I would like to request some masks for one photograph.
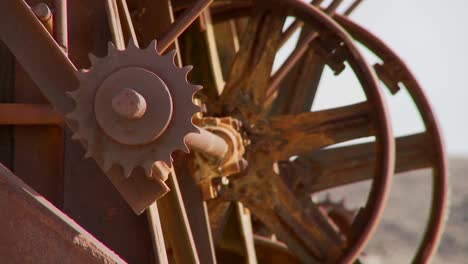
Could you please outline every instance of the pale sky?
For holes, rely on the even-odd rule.
[[[426,91],[435,109],[443,128],[446,144],[450,154],[468,154],[468,89],[466,81],[468,65],[468,0],[447,0],[443,1],[431,0],[365,0],[352,16],[357,22],[364,25],[382,39],[400,55],[410,67]],[[400,127],[397,123],[401,121],[406,126],[412,126],[406,119],[405,110],[393,111],[398,105],[391,103],[392,111],[396,133],[409,128]]]
[[[468,16],[468,0],[448,0],[444,1],[430,0],[365,0],[352,16],[355,21],[364,26],[382,39],[405,60],[425,90],[436,111],[444,132],[446,144],[449,154],[468,155],[468,88],[465,80],[468,75]],[[314,110],[344,105],[364,100],[364,96],[360,89],[355,77],[351,71],[346,71],[336,78],[327,68],[317,95]],[[392,116],[395,135],[404,135],[422,130],[422,124],[406,92],[401,90],[397,95],[387,97]],[[374,57],[366,56],[373,62]],[[345,1],[344,6],[351,1]]]

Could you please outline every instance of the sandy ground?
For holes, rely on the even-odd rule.
[[[431,170],[421,170],[395,176],[389,203],[385,211],[383,219],[374,237],[365,250],[366,254],[362,259],[364,263],[374,264],[399,263],[410,263],[421,239],[429,213],[431,185]],[[450,171],[450,183],[451,187],[449,209],[449,216],[441,243],[436,255],[431,263],[450,263],[459,264],[468,263],[468,180],[467,176],[468,170],[468,158],[452,158],[449,163]],[[369,189],[369,184],[356,184],[332,191],[332,198],[337,200],[345,196],[347,207],[355,207],[363,204]]]

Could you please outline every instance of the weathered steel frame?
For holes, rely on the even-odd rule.
[[[415,100],[420,99],[420,103],[425,110],[422,115],[428,130],[433,129],[429,136],[432,137],[438,149],[436,153],[435,169],[434,176],[434,185],[433,200],[435,204],[432,208],[430,223],[425,236],[424,241],[421,245],[415,260],[427,260],[431,255],[434,250],[437,241],[440,236],[442,223],[442,219],[445,214],[443,212],[445,207],[446,185],[446,162],[442,143],[440,139],[440,130],[439,130],[432,111],[428,102],[419,86],[410,73],[407,72],[409,80],[407,84],[403,81],[407,86],[416,87],[408,90],[414,90]],[[57,126],[63,135],[63,121],[60,114],[58,114],[45,104],[13,104],[11,105],[5,104],[0,106],[0,108],[15,114],[17,116],[19,110],[26,115],[21,119],[13,119],[3,115],[0,116],[0,120],[5,122],[1,124],[18,125],[40,125],[44,124]],[[162,41],[158,42],[158,47],[162,51],[168,48],[185,29],[197,18],[201,11],[205,9],[209,5],[211,1],[204,0],[200,0],[189,6],[182,14],[173,26],[165,29],[166,34],[162,37]],[[388,182],[388,176],[390,173],[390,164],[381,165],[381,170],[386,171],[380,190],[373,191],[373,195],[378,198],[375,204],[369,203],[370,206],[376,209],[377,213],[372,214],[369,216],[371,224],[368,226],[359,241],[350,253],[347,258],[345,256],[344,262],[350,261],[357,256],[356,253],[362,249],[362,245],[374,227],[373,227],[381,213],[382,208],[382,204],[385,200],[387,193],[385,186]],[[304,17],[313,16],[316,21],[312,22],[313,19],[309,21],[317,27],[319,32],[324,28],[329,27],[333,28],[334,32],[344,38],[347,45],[352,45],[346,33],[337,28],[335,24],[328,21],[326,16],[320,14],[311,7],[312,11],[302,10],[305,6],[292,0],[285,0],[281,1],[277,0],[275,2],[280,7],[284,6],[285,1],[286,2],[294,6],[293,10]],[[47,48],[44,50],[51,52],[48,48],[54,47],[54,49],[58,47],[62,50],[68,51],[69,49],[66,37],[68,29],[66,23],[66,12],[63,14],[64,7],[63,2],[57,1],[62,3],[56,6],[56,10],[62,10],[61,16],[59,15],[55,26],[58,30],[52,32],[58,44],[55,46],[51,43],[46,42],[50,41],[43,32],[39,32],[36,36],[40,36],[39,39],[48,40],[39,45],[39,46]],[[200,139],[193,139],[191,146],[199,151],[205,149],[206,142],[219,142],[212,144],[218,146],[212,153],[206,153],[218,158],[224,155],[225,144],[212,135],[208,134],[206,137],[199,135]],[[269,95],[272,96],[275,94],[275,90],[279,88],[279,84],[286,75],[299,60],[304,55],[307,45],[304,45],[303,51],[298,53],[291,62],[286,64],[286,67],[281,69],[278,75],[273,77],[273,84],[271,89],[269,89]],[[377,45],[381,50],[383,49],[382,57],[392,57],[388,60],[392,62],[396,61],[404,66],[399,58],[390,50],[371,35],[366,32],[362,33],[361,28],[356,30],[365,35],[362,39],[366,39],[372,43],[368,46]],[[213,256],[213,249],[204,249],[202,254],[198,247],[204,243],[211,243],[210,241],[201,239],[196,250],[193,245],[189,246],[189,249],[193,256],[188,262],[194,263],[198,263],[198,257],[202,260],[202,255],[208,258],[210,263],[214,263]],[[378,154],[384,154],[381,161],[391,163],[391,158],[388,154],[391,150],[389,139],[392,135],[388,131],[388,125],[387,127],[387,133],[383,132],[383,139],[384,143],[383,152],[377,153]],[[81,147],[73,147],[71,152],[65,153],[65,159],[69,164],[75,161],[72,161],[82,154]],[[176,205],[180,207],[178,210],[185,212],[183,205],[180,201],[181,195],[177,193],[177,180],[174,173],[173,176],[176,184],[169,184],[175,189],[175,199],[172,201],[179,200],[179,202],[173,203],[171,201],[171,205]],[[52,96],[52,103],[56,99],[60,109],[69,109],[69,105],[65,102],[64,98],[60,99],[58,88]],[[57,196],[57,200],[53,202],[59,204],[64,203],[64,209],[68,208],[79,216],[79,206],[73,205],[71,207],[64,202],[61,202],[61,193],[57,194],[51,194]],[[244,1],[240,1],[241,13],[246,12],[247,14],[250,10],[249,4],[245,5]],[[333,1],[328,10],[326,10],[333,14],[335,8],[342,2],[340,1]],[[206,206],[201,199],[196,198],[197,202],[202,206],[201,210],[204,210],[204,214],[206,214]],[[75,70],[73,65],[71,64],[63,69],[69,73]],[[87,48],[79,47],[81,53],[78,57],[82,56],[92,49],[87,50]],[[351,12],[361,1],[356,1],[345,13]],[[316,34],[303,44],[309,44],[316,39],[320,35]],[[84,64],[86,68],[87,58],[81,57],[76,61],[82,61],[78,64]],[[96,215],[91,214],[87,216],[88,224],[93,225],[92,221],[92,217],[96,217]],[[38,62],[48,56],[45,55],[39,55],[39,57],[31,56]],[[37,73],[30,69],[30,74],[31,72],[36,76],[35,80],[44,81]],[[200,222],[192,223],[191,224],[200,226],[206,225],[206,219]],[[41,185],[47,187],[54,186],[50,184],[41,182],[37,188],[41,189]],[[87,182],[83,179],[81,179],[81,189],[85,189]],[[19,57],[20,62],[29,59],[27,55],[25,56],[20,55]],[[362,74],[373,75],[364,66]],[[89,170],[91,172],[96,175],[96,166],[92,165]],[[236,17],[231,13],[223,9],[224,15],[228,14],[228,17]],[[53,154],[58,154],[57,159],[63,159],[63,154],[59,151]],[[144,38],[154,38],[154,36],[148,37],[152,34],[143,34],[144,36],[142,42],[147,40]],[[51,53],[45,53],[47,54],[60,57],[60,54],[55,51]],[[108,188],[108,181],[102,182],[101,187]],[[217,21],[222,20],[221,16],[215,16],[212,20]],[[71,46],[71,57],[76,56],[73,51],[76,47]],[[359,58],[355,63],[359,66],[363,67],[363,65]],[[109,213],[112,208],[105,204],[104,208]],[[60,58],[59,61],[66,64],[67,60],[66,58]],[[65,187],[69,186],[74,189],[75,187],[69,184],[71,182],[65,182]],[[371,84],[375,83],[375,79],[371,78],[367,80]],[[18,71],[20,76],[19,79],[25,78],[25,74],[21,75],[21,71]],[[380,117],[386,120],[387,117],[385,112]],[[117,196],[115,194],[111,196],[110,200],[115,200]],[[72,89],[73,85],[69,86],[63,86],[61,89],[65,88]],[[198,213],[201,211],[192,211],[192,217]],[[139,256],[136,249],[133,256],[137,258]],[[186,220],[181,222],[183,225],[187,226],[188,224]],[[24,157],[19,151],[17,157],[21,158]],[[169,232],[174,234],[175,231],[173,226]],[[381,95],[377,91],[377,94],[375,98],[379,99]],[[19,46],[17,45],[10,42],[8,46]],[[21,51],[21,47],[16,47],[16,52]],[[17,159],[17,164],[23,164],[20,159]],[[186,4],[188,1],[174,1]],[[122,243],[124,242],[117,239],[115,243]],[[110,232],[103,236],[111,237]],[[34,87],[34,85],[26,85],[23,87]],[[180,246],[182,244],[173,242],[176,246]],[[192,199],[184,197],[184,200],[189,201]],[[61,64],[60,63],[52,67],[54,69]],[[63,146],[58,145],[58,149],[63,149]],[[178,217],[176,222],[183,218],[185,217]],[[78,193],[80,188],[77,188],[75,195]],[[60,137],[56,137],[54,140],[58,139],[60,143]],[[119,202],[120,206],[125,206],[123,203]],[[58,166],[58,171],[60,171],[62,167]],[[107,187],[103,187],[103,183],[107,185]],[[74,144],[69,142],[64,145],[70,144]],[[214,3],[213,7],[218,7]],[[60,83],[63,85],[67,81]],[[181,257],[181,253],[176,253]],[[142,226],[141,224],[137,224],[135,225]],[[407,68],[403,68],[408,72]],[[26,138],[30,138],[30,136],[26,136]],[[70,175],[70,171],[66,172]],[[194,252],[198,249],[198,253]],[[106,50],[101,48],[100,51],[104,50]],[[353,55],[356,55],[354,50]],[[56,89],[59,86],[55,85]],[[189,177],[184,175],[184,178]],[[191,234],[192,231],[187,231]],[[73,81],[71,77],[69,80]],[[201,142],[204,144],[197,144]],[[66,175],[65,178],[70,177]],[[191,182],[187,184],[190,186]],[[172,9],[168,12],[171,13]],[[37,25],[34,26],[38,29]],[[28,168],[24,171],[27,172]],[[101,193],[104,194],[108,191]],[[183,10],[181,8],[177,10]],[[137,211],[141,211],[138,208]],[[100,45],[102,46],[103,41]],[[2,30],[1,25],[0,30]],[[13,38],[12,35],[9,36]],[[99,172],[98,174],[103,174]]]

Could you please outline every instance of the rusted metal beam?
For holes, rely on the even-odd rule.
[[[301,59],[304,55],[308,51],[310,42],[311,42],[318,37],[318,33],[310,33],[302,40],[298,43],[296,48],[286,60],[282,66],[278,70],[271,78],[269,86],[266,95],[267,99],[275,94],[275,93],[280,86],[280,84],[287,75],[291,70]]]
[[[348,16],[352,14],[356,9],[363,1],[364,0],[355,0],[344,12],[343,14],[346,16]]]
[[[5,213],[0,214],[0,236],[2,240],[0,247],[0,261],[4,263],[97,263],[126,263],[124,261],[95,238],[22,181],[2,165],[0,165],[0,207]]]
[[[5,45],[0,40],[0,81],[1,85],[0,94],[0,103],[12,103],[14,95],[15,71],[15,61],[14,57]],[[9,126],[0,126],[0,162],[11,169],[14,161],[14,155],[13,151],[14,147],[14,142],[12,142],[13,134],[13,127]]]
[[[78,86],[78,80],[76,76],[76,69],[60,48],[53,38],[46,30],[25,2],[21,0],[16,0],[12,1],[0,1],[0,8],[1,12],[0,21],[0,37],[14,55],[18,61],[24,68],[26,72],[38,86],[57,111],[64,115],[73,109],[73,103],[70,98],[66,96],[65,91],[75,90]],[[34,40],[35,48],[30,48],[30,42]],[[17,21],[22,21],[22,23],[17,23]]]
[[[250,213],[248,209],[244,207],[240,202],[234,202],[234,212],[228,215],[228,220],[225,227],[223,229],[223,233],[221,239],[217,244],[217,249],[220,253],[218,257],[219,262],[222,263],[225,257],[223,253],[228,252],[237,256],[236,261],[251,264],[256,264],[257,260],[254,243]],[[235,261],[231,261],[228,263],[234,263]]]
[[[52,120],[42,120],[48,122],[44,125],[38,124],[31,126],[16,126],[14,129],[14,164],[13,169],[15,174],[59,208],[63,207],[63,182],[64,135],[63,126],[59,125],[57,118],[53,116]],[[41,91],[27,73],[26,67],[16,62],[14,102],[23,104],[23,109],[39,118],[39,114],[49,112],[45,119],[49,119],[53,114],[44,108],[35,113],[26,109],[28,104],[43,105],[45,106],[48,102]],[[47,17],[49,7],[45,4],[50,4],[50,1],[37,5],[37,1],[27,1],[32,6],[39,6],[42,11],[36,9],[36,14],[40,14],[40,17]],[[11,118],[15,118],[19,121],[29,121],[20,119],[29,118],[20,112],[14,113],[10,112]],[[44,24],[49,31],[44,33],[50,37],[56,29],[52,27],[52,21]]]
[[[248,97],[251,104],[262,107],[269,86],[271,73],[274,59],[279,47],[279,41],[281,37],[285,16],[274,14],[264,10],[258,10],[251,18],[244,32],[239,51],[236,55],[230,71],[230,74],[220,99],[225,105],[233,107],[238,98]],[[244,114],[252,121],[259,117],[259,113]],[[242,111],[247,111],[246,107],[239,109]]]
[[[197,0],[189,7],[177,18],[173,24],[169,29],[157,43],[157,50],[162,53],[172,44],[179,35],[187,29],[190,25],[201,13],[205,9],[210,5],[213,0]]]
[[[105,2],[109,27],[111,31],[112,39],[112,41],[116,48],[120,50],[124,50],[126,46],[127,41],[125,40],[122,28],[121,22],[118,5],[116,0],[106,0]]]
[[[271,156],[265,153],[262,155],[259,150],[261,157],[255,157],[261,161],[255,162],[251,161],[255,166],[250,166],[247,175],[243,175],[234,181],[231,188],[226,190],[224,194],[226,198],[232,197],[241,202],[246,207],[250,209],[254,214],[269,230],[277,235],[279,239],[285,242],[294,254],[305,263],[321,263],[325,261],[333,262],[333,259],[339,257],[340,252],[344,245],[344,242],[330,225],[321,213],[315,208],[311,207],[305,210],[279,176],[272,171]]]
[[[168,260],[166,248],[164,239],[163,235],[163,230],[161,225],[159,211],[156,203],[152,204],[147,210],[147,216],[149,224],[152,241],[155,260],[156,263],[162,264],[166,264],[169,262]]]
[[[172,171],[167,181],[168,185],[172,191],[158,201],[158,205],[162,223],[165,227],[168,233],[164,235],[170,243],[174,258],[177,263],[184,263],[191,264],[200,263],[190,225],[187,216],[176,176],[174,171]]]
[[[305,196],[318,191],[361,181],[372,179],[376,160],[376,149],[375,142],[360,144],[350,146],[328,149],[301,156],[292,162],[284,163],[280,165],[281,174],[295,192]],[[430,141],[430,136],[426,133],[396,138],[396,155],[395,172],[400,173],[413,170],[425,168],[430,168],[434,159],[434,149]]]
[[[68,0],[54,0],[55,13],[54,14],[54,26],[53,24],[54,29],[53,36],[57,43],[62,49],[64,53],[68,53]]]
[[[280,44],[279,46],[280,48],[283,47],[296,31],[302,27],[304,23],[302,21],[296,20],[282,33],[282,35],[280,40]]]
[[[198,186],[193,178],[189,159],[189,156],[179,152],[174,161],[174,170],[177,172],[181,195],[184,203],[186,212],[192,233],[194,242],[198,255],[200,263],[205,264],[216,264],[216,259],[212,234],[210,227],[210,218],[209,218],[207,205],[203,198]]]
[[[274,142],[278,142],[273,154],[279,160],[287,160],[291,156],[309,153],[324,147],[354,139],[370,136],[375,134],[375,130],[371,120],[372,109],[370,103],[360,103],[358,104],[315,112],[308,112],[295,115],[281,115],[270,118],[270,122],[272,129],[271,134],[267,136]]]
[[[255,248],[259,262],[260,263],[281,264],[285,263],[296,264],[301,264],[300,260],[293,254],[288,249],[286,245],[278,241],[273,241],[269,239],[256,235],[254,236]]]
[[[45,104],[30,104],[12,103],[10,104],[0,104],[0,124],[3,125],[63,125],[63,117],[57,112],[49,105]]]
[[[343,0],[333,0],[328,6],[325,10],[325,12],[329,14],[333,14],[340,5],[342,4]]]

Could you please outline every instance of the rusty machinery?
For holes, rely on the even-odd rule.
[[[299,263],[352,263],[357,260],[380,221],[388,196],[393,174],[423,168],[432,168],[432,208],[423,239],[413,259],[414,263],[426,263],[435,251],[446,213],[447,173],[446,157],[437,120],[423,90],[402,60],[378,38],[347,17],[363,1],[355,1],[341,15],[336,11],[343,1],[335,0],[326,5],[319,0],[308,3],[297,0],[141,0],[68,0],[35,1],[9,0],[0,2],[0,82],[2,86],[0,113],[2,152],[0,203],[10,213],[0,216],[2,242],[0,256],[2,263]],[[347,67],[353,71],[366,97],[365,102],[319,111],[310,111],[325,65],[338,75]],[[426,129],[423,133],[394,138],[384,95],[384,85],[393,95],[406,88],[417,107]],[[310,197],[319,191],[366,180],[373,181],[366,204],[353,211],[329,200],[317,202]],[[294,49],[277,70],[272,70],[276,55],[297,31],[299,36]],[[372,66],[363,57],[356,43],[360,43],[382,61]],[[372,142],[326,148],[336,144],[364,137],[374,137]]]

